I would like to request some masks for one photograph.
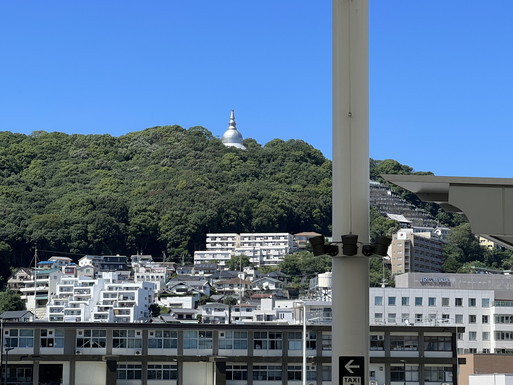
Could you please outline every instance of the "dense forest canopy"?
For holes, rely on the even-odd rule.
[[[117,137],[106,135],[70,135],[61,133],[34,132],[30,136],[0,131],[0,196],[2,214],[0,218],[0,257],[4,265],[26,266],[30,261],[36,247],[41,254],[47,251],[83,254],[127,254],[144,253],[179,260],[204,246],[206,232],[287,232],[316,231],[329,235],[331,219],[331,162],[312,146],[300,140],[283,141],[276,139],[262,146],[252,139],[244,141],[247,151],[226,147],[205,128],[197,127],[161,126]]]

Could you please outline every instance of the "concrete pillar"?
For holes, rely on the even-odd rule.
[[[368,0],[333,0],[333,137],[333,241],[340,241],[342,235],[351,233],[358,235],[358,242],[368,243],[369,239],[369,127],[368,88]],[[364,357],[365,366],[363,383],[368,383],[369,343],[369,263],[368,258],[362,255],[360,245],[357,256],[349,257],[340,255],[333,258],[333,349],[332,353],[333,375],[333,384],[339,385],[341,381],[339,366],[339,357],[353,356]]]

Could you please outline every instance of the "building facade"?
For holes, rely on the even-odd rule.
[[[5,375],[8,384],[117,385],[283,385],[302,384],[303,337],[301,325],[202,325],[151,323],[138,324],[58,323],[33,322],[15,323],[7,322],[3,326],[3,345],[9,356],[3,356]],[[402,385],[406,382],[410,385],[425,385],[457,384],[456,332],[454,328],[371,326],[369,375],[375,385]],[[331,377],[331,327],[322,325],[308,325],[306,337],[307,383],[317,385],[338,385],[338,381]]]

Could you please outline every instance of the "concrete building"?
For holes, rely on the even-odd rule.
[[[45,319],[51,322],[145,322],[150,320],[149,306],[154,303],[155,284],[150,282],[119,282],[110,274],[105,274],[104,278],[93,279],[85,277],[76,278],[72,277],[63,278],[56,288],[55,294],[47,305]]]
[[[420,231],[416,231],[414,227],[409,229],[400,229],[393,237],[389,250],[391,269],[392,274],[401,274],[409,272],[442,272],[443,255],[442,254],[442,242],[438,236],[434,234],[434,229],[419,229]]]
[[[195,251],[194,260],[195,264],[216,262],[220,266],[224,266],[228,260],[237,255],[245,255],[249,257],[251,263],[255,266],[276,265],[280,263],[286,255],[298,251],[297,243],[293,235],[288,233],[208,233],[206,240],[206,250],[202,251]]]
[[[396,276],[396,288],[370,288],[370,314],[371,324],[404,325],[448,325],[456,327],[465,327],[465,332],[458,332],[458,353],[488,353],[513,354],[513,333],[511,329],[513,322],[513,276],[492,274],[462,274],[409,273]]]
[[[303,334],[301,325],[285,325],[249,324],[245,325],[153,323],[85,323],[7,322],[3,324],[2,345],[10,350],[5,366],[8,384],[116,385],[157,385],[161,384],[180,385],[298,385],[302,384]],[[457,384],[456,329],[448,327],[423,327],[371,326],[369,377],[373,384],[410,385],[425,385]],[[338,385],[339,381],[333,378],[331,369],[332,343],[331,327],[324,325],[308,325],[306,337],[307,383],[317,385]]]

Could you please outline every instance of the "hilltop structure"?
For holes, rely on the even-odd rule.
[[[241,149],[246,150],[246,148],[243,144],[243,138],[241,134],[237,129],[234,114],[234,110],[231,110],[230,120],[228,128],[223,135],[221,140],[225,146],[230,147],[235,147]]]

